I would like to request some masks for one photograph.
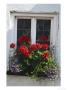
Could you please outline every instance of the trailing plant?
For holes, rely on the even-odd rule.
[[[47,61],[43,61],[38,64],[34,69],[33,73],[35,73],[32,75],[40,77],[45,77],[45,76],[49,78],[54,78],[52,79],[56,78],[56,76],[58,73],[58,67],[54,59],[50,56],[50,58],[49,56]]]

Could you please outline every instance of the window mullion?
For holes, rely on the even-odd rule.
[[[36,42],[36,18],[32,18],[31,21],[31,44],[37,43]]]

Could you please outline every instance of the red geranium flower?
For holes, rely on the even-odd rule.
[[[48,52],[44,52],[42,55],[43,58],[48,58],[49,54]]]
[[[44,40],[47,41],[48,40],[48,36],[45,36],[43,35],[39,37],[40,40]]]
[[[36,50],[37,48],[36,44],[32,44],[30,47],[31,50]]]
[[[48,47],[48,44],[42,44],[42,48],[44,49],[48,49],[49,45]]]
[[[15,48],[15,44],[13,43],[11,43],[10,46],[10,48]]]
[[[23,35],[19,37],[18,40],[18,41],[20,44],[25,41],[25,42],[29,43],[30,39],[25,35]]]
[[[26,57],[29,57],[30,53],[27,47],[25,46],[20,46],[19,51],[20,52]]]
[[[33,43],[30,47],[31,50],[37,50],[42,48],[42,45],[38,43],[34,44]]]
[[[38,43],[36,43],[37,49],[41,49],[42,47],[42,45]]]

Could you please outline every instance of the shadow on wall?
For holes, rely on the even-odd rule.
[[[60,12],[60,4],[38,4],[34,6],[31,10],[31,11],[36,12]]]

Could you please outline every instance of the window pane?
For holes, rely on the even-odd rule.
[[[50,30],[51,20],[39,20],[38,18],[36,28],[36,43],[46,43],[50,44]]]
[[[24,35],[28,36],[30,39],[31,33],[31,19],[18,19],[17,22],[17,40],[20,36]],[[18,42],[17,44],[19,45]]]

